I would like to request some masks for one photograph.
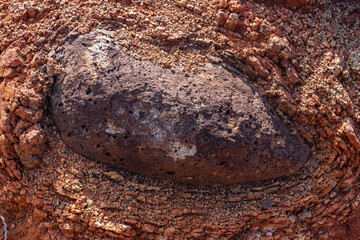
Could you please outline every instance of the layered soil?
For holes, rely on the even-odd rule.
[[[260,239],[359,239],[359,156],[360,91],[358,86],[360,57],[359,32],[360,5],[355,1],[282,1],[284,5],[247,1],[148,1],[16,1],[0,1],[0,152],[0,214],[7,220],[9,239]],[[124,172],[74,153],[60,138],[47,108],[55,76],[63,70],[50,57],[63,49],[65,44],[82,35],[98,31],[114,31],[114,38],[122,42],[122,49],[131,56],[171,69],[181,69],[192,74],[201,73],[207,63],[221,64],[230,71],[245,75],[248,82],[271,104],[287,127],[310,145],[311,157],[298,172],[290,176],[261,182],[223,186],[186,185]]]

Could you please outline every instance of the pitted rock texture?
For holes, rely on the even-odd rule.
[[[106,37],[88,34],[67,45],[57,56],[65,69],[55,84],[51,101],[51,111],[58,129],[64,141],[77,152],[93,159],[112,164],[129,171],[189,183],[201,184],[234,183],[269,179],[293,173],[297,171],[307,159],[309,152],[307,146],[297,137],[292,135],[289,130],[254,88],[245,83],[240,76],[231,73],[220,66],[208,64],[203,74],[189,75],[183,72],[165,69],[146,61],[139,61],[121,51],[120,43]]]

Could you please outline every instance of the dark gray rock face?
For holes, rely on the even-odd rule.
[[[296,172],[308,158],[309,150],[299,137],[293,136],[267,103],[261,98],[256,90],[242,81],[240,77],[232,74],[220,66],[208,65],[204,72],[196,76],[164,69],[149,62],[134,59],[120,50],[120,44],[106,37],[89,34],[81,37],[65,47],[58,60],[64,66],[64,73],[55,84],[50,105],[50,110],[62,138],[73,150],[90,158],[115,165],[122,169],[137,173],[193,184],[228,184],[268,179],[290,174]]]

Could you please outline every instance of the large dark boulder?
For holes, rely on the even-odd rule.
[[[122,169],[137,173],[169,179],[182,182],[198,184],[236,183],[268,179],[295,173],[308,158],[309,152],[308,148],[298,136],[293,136],[276,114],[254,88],[243,82],[240,76],[232,74],[222,67],[209,64],[201,74],[195,75],[164,69],[147,61],[136,60],[122,51],[120,43],[106,37],[90,34],[81,37],[65,46],[64,51],[57,54],[58,61],[63,67],[63,73],[55,83],[50,104],[50,110],[63,140],[75,151],[90,158],[115,165]]]

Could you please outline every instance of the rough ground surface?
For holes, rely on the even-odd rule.
[[[300,9],[273,4],[257,3],[250,1],[94,1],[14,1],[0,1],[0,149],[2,156],[0,163],[0,213],[7,220],[10,239],[267,239],[359,239],[359,185],[360,162],[358,133],[360,120],[359,57],[360,36],[359,25],[360,10],[358,1],[304,1]],[[123,48],[128,54],[168,68],[180,68],[191,73],[199,73],[208,62],[226,65],[229,70],[245,74],[249,81],[271,104],[288,127],[311,145],[310,160],[293,176],[249,184],[236,184],[228,186],[193,186],[148,178],[115,170],[111,167],[79,156],[66,147],[57,134],[46,107],[53,79],[62,70],[46,59],[50,52],[59,50],[74,37],[96,31],[96,29],[115,31],[114,37],[122,42]]]
[[[297,137],[293,136],[266,102],[261,98],[256,90],[242,81],[242,77],[217,65],[208,64],[201,74],[191,75],[173,70],[164,69],[147,61],[136,60],[121,51],[121,44],[100,34],[89,34],[81,37],[65,47],[57,56],[64,69],[54,86],[51,99],[51,112],[63,140],[76,152],[96,160],[116,165],[121,169],[145,175],[170,179],[186,183],[204,184],[235,183],[269,179],[294,173],[302,166],[309,156],[307,146]]]

